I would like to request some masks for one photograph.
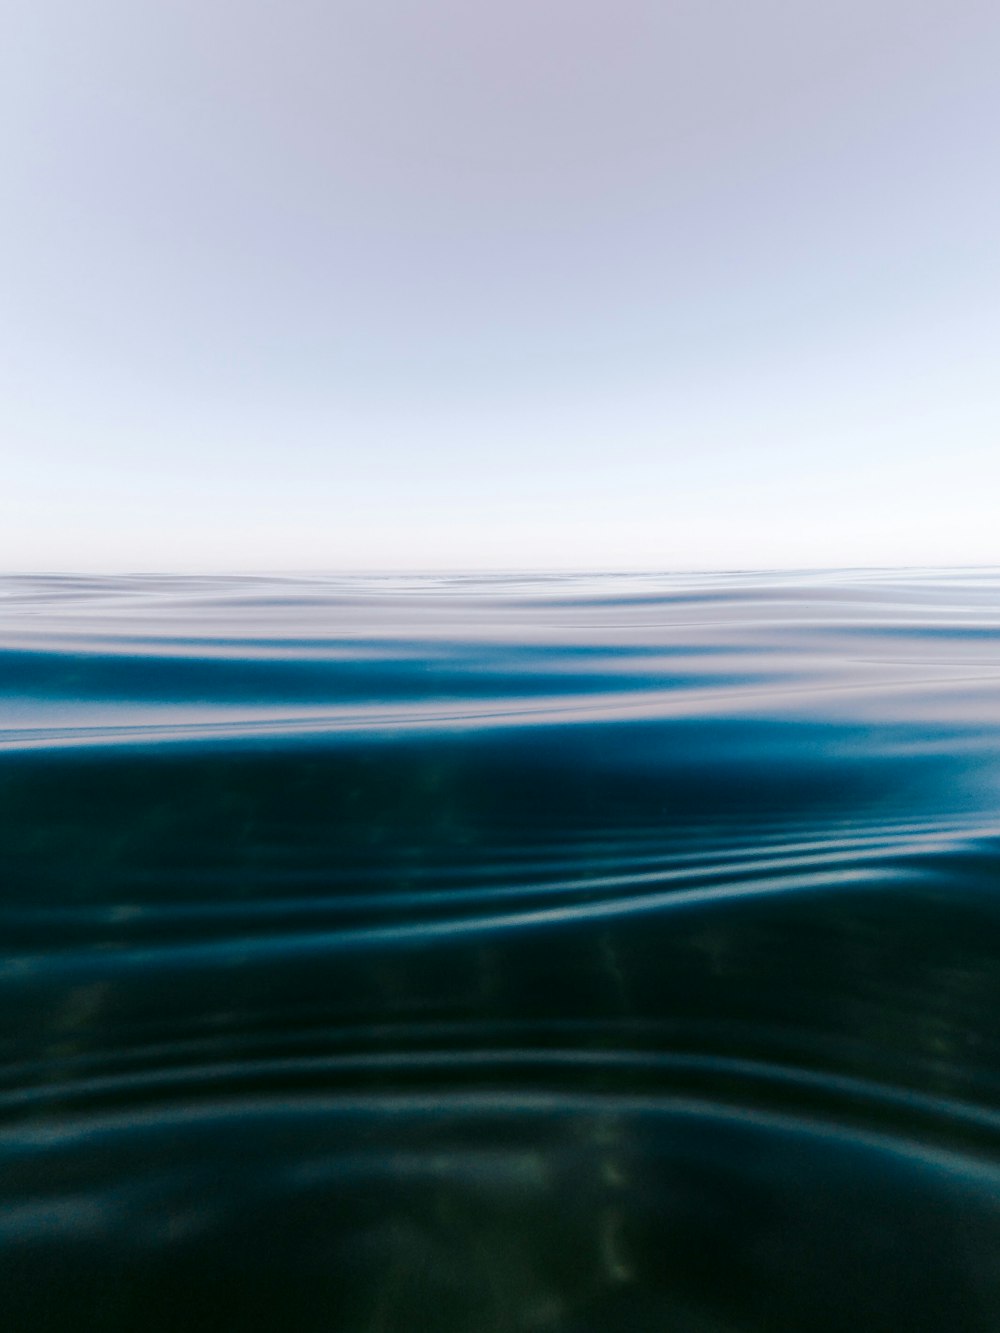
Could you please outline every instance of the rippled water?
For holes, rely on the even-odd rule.
[[[8,579],[0,583],[0,1286],[6,1328],[97,1330],[680,1330],[684,1333],[997,1329],[1000,1303],[1000,575],[968,573],[454,579]]]

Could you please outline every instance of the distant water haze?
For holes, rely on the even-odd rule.
[[[11,570],[701,568],[996,563],[995,500],[1000,480],[998,203],[1000,8],[977,0],[847,0],[835,5],[780,5],[766,1],[514,0],[502,5],[234,0],[13,0],[0,56],[0,567]]]

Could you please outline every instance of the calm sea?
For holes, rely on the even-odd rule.
[[[989,571],[756,575],[445,578],[9,578],[0,583],[0,1315],[10,1333],[160,1331],[711,1333],[966,1333],[1000,1328],[1000,575]]]

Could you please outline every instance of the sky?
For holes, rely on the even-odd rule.
[[[5,0],[0,68],[0,571],[491,569],[695,569],[1000,563],[1000,4],[986,0],[299,0]]]

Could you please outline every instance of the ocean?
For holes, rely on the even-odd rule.
[[[685,575],[5,578],[0,585],[0,1307],[10,1333],[215,1330],[670,1333],[969,1333],[1000,1328],[1000,574],[986,569]]]

